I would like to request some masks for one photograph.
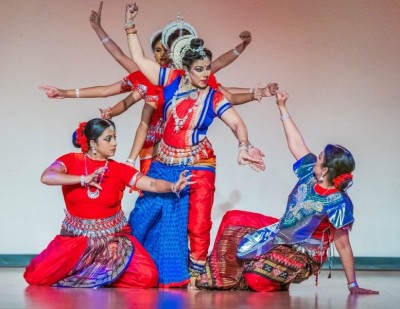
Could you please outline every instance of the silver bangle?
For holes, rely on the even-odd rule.
[[[80,89],[78,88],[75,89],[76,98],[80,98]]]
[[[290,114],[286,114],[281,116],[281,120],[284,121],[291,118]]]
[[[86,183],[85,182],[85,175],[81,175],[80,177],[80,181],[81,187],[85,187]]]
[[[347,286],[349,290],[353,288],[358,287],[358,283],[355,281],[353,282],[348,284]]]
[[[106,37],[101,40],[101,41],[103,44],[107,43],[110,39],[107,35]]]
[[[240,56],[241,53],[237,51],[236,47],[232,49],[233,53],[237,56]]]
[[[132,159],[128,158],[127,160],[126,158],[126,162],[131,163],[134,165],[135,165],[136,161]]]

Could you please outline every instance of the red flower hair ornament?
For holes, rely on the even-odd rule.
[[[347,186],[346,185],[346,189],[352,185],[353,175],[350,173],[344,173],[332,179],[332,181],[333,183],[336,188],[340,188],[340,185],[344,182],[349,182]]]
[[[84,133],[85,128],[87,123],[86,122],[83,122],[79,123],[79,126],[76,131],[76,140],[77,144],[81,147],[82,152],[85,153],[88,151],[88,144],[87,139]]]

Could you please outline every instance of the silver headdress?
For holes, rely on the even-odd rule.
[[[195,53],[199,53],[203,58],[207,56],[206,55],[203,45],[197,48],[192,48],[190,47],[191,43],[192,40],[196,38],[195,36],[191,35],[185,35],[176,39],[171,48],[171,56],[173,61],[176,68],[180,69],[184,69],[182,62],[182,60],[188,50],[190,50]]]
[[[162,32],[162,36],[161,41],[165,48],[169,49],[168,42],[168,40],[172,33],[173,33],[177,30],[180,30],[180,38],[182,35],[183,30],[187,30],[190,34],[196,37],[197,37],[197,33],[194,27],[188,23],[183,21],[183,17],[178,12],[177,21],[171,22],[165,27],[164,28]]]
[[[154,39],[161,33],[162,33],[162,30],[160,29],[156,31],[155,31],[151,37],[150,40],[150,47],[152,51],[153,49],[152,47]]]

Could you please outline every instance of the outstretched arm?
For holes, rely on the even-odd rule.
[[[211,72],[215,74],[217,72],[230,64],[239,57],[239,56],[251,42],[251,33],[248,31],[243,31],[239,36],[242,40],[243,41],[239,44],[233,49],[228,51],[221,55],[211,63]]]
[[[138,180],[136,184],[132,183],[129,185],[133,186],[135,185],[137,189],[144,191],[159,193],[163,193],[174,192],[179,196],[179,192],[185,188],[189,184],[194,183],[190,181],[192,175],[185,176],[188,171],[184,170],[180,175],[179,179],[174,183],[170,182],[160,179],[155,179],[147,176],[143,176]]]
[[[51,99],[77,98],[88,98],[107,97],[115,95],[129,91],[131,89],[128,89],[123,81],[118,82],[110,85],[104,86],[97,86],[84,88],[68,89],[67,90],[56,88],[58,87],[44,85],[39,87],[39,89],[45,91],[46,95]]]
[[[218,89],[219,89],[232,105],[239,105],[247,103],[256,100],[260,102],[263,97],[270,97],[275,95],[279,87],[277,83],[270,83],[264,88],[259,88],[259,84],[254,88],[249,89],[247,88],[233,88],[236,90],[241,89],[242,91],[232,93],[230,88],[223,87],[221,84]]]
[[[97,12],[92,10],[89,18],[91,26],[96,33],[106,49],[112,56],[125,70],[129,72],[133,72],[137,70],[137,67],[131,58],[126,55],[122,50],[107,34],[101,25],[101,17],[102,11],[103,1],[101,1]]]
[[[350,242],[348,229],[336,229],[334,232],[334,240],[335,246],[341,258],[342,264],[344,268],[345,274],[347,280],[350,293],[355,294],[377,294],[380,292],[367,289],[361,288],[357,284],[355,271],[354,266],[354,257]]]
[[[276,102],[280,113],[286,137],[288,146],[291,152],[295,158],[297,160],[301,158],[310,152],[309,148],[307,147],[299,130],[292,119],[288,111],[286,106],[286,102],[289,96],[286,92],[282,91],[278,91],[276,96],[277,96]]]
[[[135,62],[139,69],[152,84],[158,85],[158,78],[160,69],[160,65],[145,56],[133,21],[138,11],[136,4],[128,4],[126,7],[126,11],[125,28],[127,36],[129,49],[133,60]]]
[[[128,110],[129,108],[142,99],[142,97],[137,91],[133,91],[131,94],[124,99],[120,101],[113,106],[105,109],[100,109],[101,114],[101,118],[106,119],[113,119],[111,118],[121,114]]]
[[[141,150],[146,139],[148,128],[154,111],[154,107],[150,103],[146,102],[143,107],[142,111],[141,120],[136,131],[135,136],[131,150],[126,163],[129,165],[134,166],[137,158]]]

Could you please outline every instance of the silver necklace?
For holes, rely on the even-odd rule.
[[[200,91],[192,91],[189,95],[190,99],[195,100],[196,98],[196,100],[193,106],[188,109],[186,115],[182,118],[180,118],[177,114],[176,108],[177,106],[177,99],[179,94],[177,89],[173,96],[172,106],[172,115],[174,119],[175,124],[174,128],[174,132],[178,133],[186,122],[188,118],[190,113],[191,113],[199,106],[201,101],[202,101],[204,95],[204,91],[200,97]]]
[[[87,194],[90,199],[96,199],[98,198],[100,194],[100,190],[96,188],[96,189],[93,193],[90,189],[90,186],[87,186]],[[84,161],[85,167],[85,171],[87,177],[88,175],[87,163],[86,160],[87,154],[85,154]],[[98,184],[100,185],[103,179],[104,175],[104,173],[102,173],[99,180]],[[108,165],[108,159],[107,159],[104,167],[107,167]]]

